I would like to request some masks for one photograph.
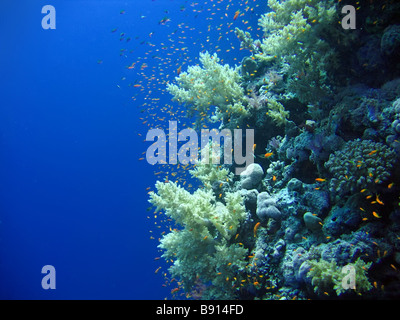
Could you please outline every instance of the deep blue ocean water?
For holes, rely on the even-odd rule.
[[[199,44],[185,43],[189,56],[198,57],[208,26],[217,22],[219,17],[225,15],[225,11],[215,11],[215,16],[211,15],[215,1],[206,5],[211,10],[196,20],[187,13],[199,3],[168,0],[119,1],[104,0],[76,1],[2,0],[0,7],[0,68],[2,77],[0,93],[0,299],[164,299],[172,288],[163,287],[163,276],[154,272],[163,263],[153,259],[161,254],[157,250],[157,241],[150,238],[151,223],[147,217],[148,197],[146,189],[155,183],[154,169],[144,161],[138,161],[147,146],[142,142],[147,129],[142,124],[143,98],[149,90],[136,91],[127,84],[140,80],[138,73],[130,73],[126,67],[146,54],[149,49],[148,40],[158,46],[167,43],[168,36],[179,23],[184,22],[195,27],[192,32],[204,31],[198,36]],[[41,25],[43,6],[49,4],[56,9],[56,30],[44,30]],[[56,289],[44,290],[40,284],[44,275],[40,272],[44,265],[53,265],[56,271]],[[147,59],[148,69],[157,67],[160,59]],[[159,104],[170,103],[171,96],[163,95]],[[218,1],[219,7],[224,8],[232,1]],[[172,20],[166,25],[158,23],[166,16]],[[171,72],[177,67],[165,65],[165,72]],[[257,26],[257,14],[249,23]],[[238,48],[240,44],[237,39],[232,39]]]

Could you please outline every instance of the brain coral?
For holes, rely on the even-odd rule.
[[[353,193],[365,188],[370,190],[374,189],[376,185],[387,179],[394,164],[396,159],[396,154],[391,148],[379,142],[375,142],[370,140],[366,140],[356,139],[345,144],[342,149],[337,151],[330,155],[329,160],[324,164],[333,175],[329,185],[329,191],[339,197],[344,195],[349,192]]]

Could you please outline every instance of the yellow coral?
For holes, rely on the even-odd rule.
[[[174,97],[173,99],[182,104],[186,104],[190,115],[197,115],[196,123],[198,127],[203,123],[209,119],[203,116],[209,112],[211,106],[216,106],[215,115],[211,120],[215,122],[222,120],[226,122],[230,115],[235,114],[239,118],[246,115],[247,111],[243,105],[244,93],[243,89],[239,83],[241,78],[238,71],[239,67],[231,68],[228,64],[223,65],[219,63],[220,60],[216,54],[211,56],[208,52],[200,53],[200,62],[202,66],[197,65],[188,67],[187,72],[183,72],[175,79],[178,84],[168,84],[167,89]]]

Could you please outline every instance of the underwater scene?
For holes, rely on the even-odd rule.
[[[4,1],[0,14],[2,38],[5,46],[0,54],[3,75],[1,126],[0,299],[261,300],[391,300],[400,298],[400,2],[392,0],[231,0],[55,1]]]

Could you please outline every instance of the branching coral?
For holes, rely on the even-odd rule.
[[[227,182],[232,180],[233,174],[226,168],[213,164],[214,159],[220,159],[220,150],[219,146],[209,142],[209,145],[201,150],[201,154],[202,160],[197,162],[195,168],[189,171],[192,176],[200,180],[206,188],[211,188],[215,182]],[[214,149],[216,145],[217,150]]]
[[[265,36],[261,45],[261,52],[254,56],[258,59],[265,62],[273,62],[286,70],[287,78],[287,89],[298,97],[301,102],[317,101],[324,93],[329,92],[327,68],[335,62],[335,52],[325,40],[327,32],[335,28],[334,24],[337,20],[337,8],[334,0],[323,1],[315,0],[289,0],[285,1],[269,0],[268,4],[272,11],[263,15],[259,22],[264,31]]]
[[[331,262],[321,259],[318,261],[315,260],[307,261],[311,267],[310,271],[308,272],[308,276],[312,278],[311,282],[314,287],[314,291],[319,293],[335,291],[338,296],[350,289],[343,286],[342,280],[346,274],[342,272],[342,268],[338,266],[333,259]],[[349,264],[354,268],[355,284],[355,292],[362,292],[370,290],[372,286],[369,282],[366,274],[372,263],[366,263],[358,257],[354,264]]]
[[[289,118],[290,112],[286,110],[282,104],[275,99],[272,95],[266,94],[260,93],[262,94],[256,95],[253,90],[250,95],[245,97],[248,104],[248,109],[257,112],[266,107],[267,111],[267,115],[278,125],[284,125]]]
[[[284,107],[281,103],[277,101],[272,99],[273,100],[268,100],[268,104],[267,102],[268,108],[268,116],[271,117],[274,122],[278,125],[284,125],[286,122],[289,116],[289,111],[286,111]]]
[[[167,89],[174,97],[173,99],[188,107],[189,116],[195,115],[198,128],[209,118],[209,111],[212,106],[216,107],[214,116],[210,118],[214,122],[222,121],[225,123],[229,123],[231,115],[234,115],[237,121],[247,115],[247,110],[243,104],[244,92],[240,84],[240,76],[238,71],[239,67],[231,68],[228,64],[223,65],[219,63],[220,60],[215,53],[212,57],[208,52],[204,53],[200,53],[200,62],[202,66],[197,65],[188,67],[187,72],[183,72],[176,78],[177,84],[168,84]]]
[[[169,270],[174,277],[179,277],[187,290],[191,290],[198,279],[205,283],[212,281],[212,288],[219,288],[216,292],[220,292],[220,298],[231,298],[228,282],[220,279],[230,278],[239,271],[244,269],[247,250],[238,244],[230,243],[231,238],[235,235],[240,224],[247,217],[240,192],[226,193],[222,203],[215,197],[211,189],[198,189],[192,194],[173,182],[163,183],[158,181],[156,185],[157,193],[151,193],[150,203],[156,206],[156,211],[164,210],[166,215],[174,220],[183,230],[175,230],[163,236],[158,247],[165,250],[163,257],[168,260],[174,259],[174,263]]]

